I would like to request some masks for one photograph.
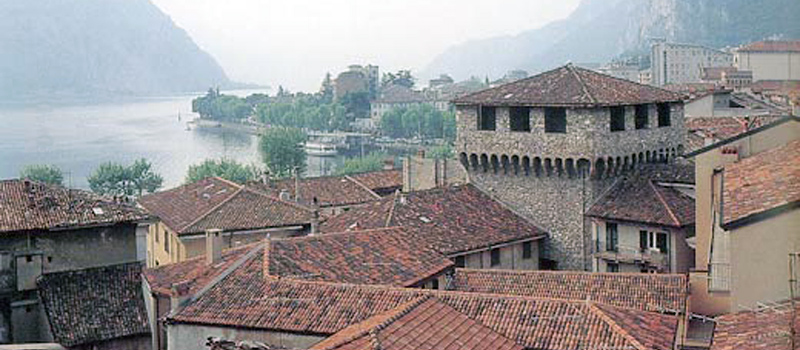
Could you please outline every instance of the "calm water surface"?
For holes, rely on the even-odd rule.
[[[123,163],[129,163],[138,158],[144,157],[152,162],[157,172],[165,178],[164,187],[169,188],[181,184],[189,166],[210,158],[228,157],[249,164],[262,165],[256,136],[227,130],[194,128],[186,131],[186,122],[196,117],[191,111],[191,100],[197,95],[185,95],[125,102],[103,103],[87,105],[51,106],[44,104],[8,107],[0,107],[0,179],[18,177],[20,169],[28,164],[53,164],[65,171],[65,183],[73,187],[88,188],[86,178],[101,163],[111,161]],[[307,176],[314,176],[331,172],[342,158],[321,158],[309,157]],[[244,96],[255,91],[235,91],[226,93]]]

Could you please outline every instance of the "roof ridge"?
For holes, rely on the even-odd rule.
[[[348,175],[344,175],[345,178],[353,182],[357,185],[361,187],[366,190],[377,199],[381,199],[381,196],[374,192],[374,191],[364,184]]]
[[[219,176],[213,176],[212,178],[216,179],[237,188],[241,188],[245,186],[242,185],[227,179],[223,178]]]
[[[637,272],[600,272],[578,271],[556,270],[519,270],[497,269],[458,268],[455,269],[458,271],[463,271],[467,273],[493,273],[516,274],[569,274],[591,276],[628,276],[646,278],[665,278],[667,277],[674,278],[678,277],[685,278],[684,274],[673,273],[645,274]]]
[[[211,208],[207,211],[199,216],[194,220],[188,224],[184,226],[181,230],[176,230],[179,234],[189,228],[193,226],[228,202],[233,198],[237,196],[245,187],[240,187],[230,195],[230,196]]]
[[[653,180],[649,180],[647,181],[657,197],[668,213],[670,217],[676,225],[677,227],[681,227],[681,223],[668,204],[656,186],[653,182]]]
[[[295,202],[281,199],[281,198],[259,190],[258,189],[246,186],[243,186],[242,189],[255,194],[260,195],[265,197],[287,205],[295,207],[298,209],[313,212],[314,210],[308,207]]]
[[[628,332],[622,327],[612,318],[603,310],[599,307],[593,302],[585,302],[588,304],[589,310],[601,319],[611,328],[626,340],[634,345],[636,349],[641,350],[649,350],[641,342]]]
[[[392,198],[392,204],[389,211],[388,215],[386,219],[384,227],[390,227],[393,217],[396,205],[397,205],[398,197],[402,195],[399,189],[395,193],[394,198]]]
[[[564,67],[570,72],[571,72],[576,79],[579,83],[583,92],[590,100],[592,104],[596,104],[597,103],[597,99],[589,92],[588,87],[578,72],[572,64],[568,64]]]

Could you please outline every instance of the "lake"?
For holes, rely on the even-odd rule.
[[[151,161],[156,171],[164,177],[164,188],[171,188],[182,183],[189,166],[210,158],[226,157],[245,163],[263,166],[258,150],[258,138],[254,135],[223,129],[194,128],[186,131],[186,122],[198,116],[191,112],[191,100],[199,94],[141,99],[122,102],[106,102],[94,104],[70,105],[55,105],[41,104],[21,106],[0,106],[0,179],[19,177],[20,169],[29,164],[54,164],[64,171],[66,185],[81,188],[89,188],[86,179],[99,164],[110,161],[126,164],[143,157]],[[329,174],[344,160],[341,156],[333,158],[309,157],[306,176],[315,176]],[[245,96],[256,91],[228,91],[223,93]]]

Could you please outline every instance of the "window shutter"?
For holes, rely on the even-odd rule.
[[[639,237],[640,243],[640,250],[644,252],[645,251],[647,250],[648,246],[648,232],[642,229],[639,233],[640,239]]]

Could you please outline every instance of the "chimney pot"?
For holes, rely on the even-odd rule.
[[[206,259],[208,265],[213,265],[218,263],[221,261],[222,249],[222,230],[218,229],[211,229],[206,232]]]

